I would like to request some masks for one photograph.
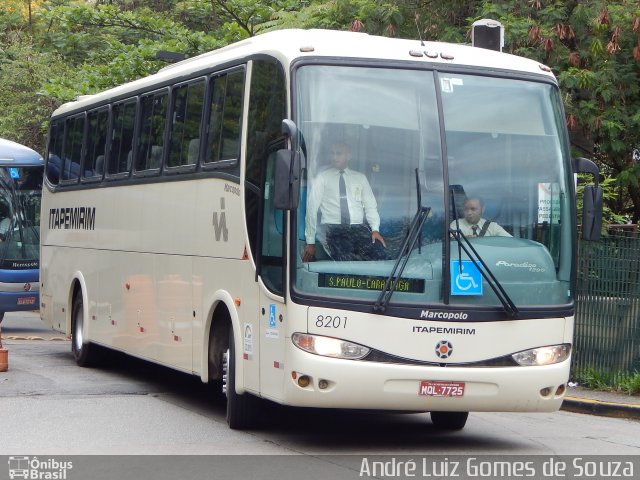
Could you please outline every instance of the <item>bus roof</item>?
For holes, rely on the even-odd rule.
[[[53,115],[62,114],[78,109],[123,97],[128,93],[154,87],[177,77],[188,78],[191,74],[258,54],[268,54],[280,59],[287,66],[296,59],[308,57],[381,60],[414,62],[418,65],[425,63],[432,65],[479,67],[541,75],[554,78],[549,68],[533,60],[482,48],[448,43],[389,38],[354,32],[316,29],[285,29],[262,34],[168,66],[154,74],[93,95],[83,95],[75,101],[62,105]]]
[[[30,148],[18,143],[6,139],[0,138],[0,167],[6,166],[19,167],[39,165],[43,165],[44,161],[41,155]]]

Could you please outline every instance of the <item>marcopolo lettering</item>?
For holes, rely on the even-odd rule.
[[[468,319],[468,314],[463,312],[454,312],[422,310],[419,318],[430,319],[458,320],[464,320]]]
[[[65,229],[88,230],[95,230],[96,208],[94,207],[70,207],[68,208],[56,208],[50,209],[49,218],[49,229]]]

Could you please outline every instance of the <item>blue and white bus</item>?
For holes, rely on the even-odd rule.
[[[44,160],[41,155],[26,146],[0,138],[0,323],[7,311],[16,311],[35,310],[39,308],[39,233],[41,192]]]

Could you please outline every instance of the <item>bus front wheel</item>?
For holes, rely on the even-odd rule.
[[[89,367],[95,364],[96,358],[96,354],[94,351],[94,346],[85,340],[84,332],[85,332],[84,326],[85,322],[82,295],[78,294],[74,299],[72,311],[72,332],[71,347],[74,358],[77,364],[82,367]]]
[[[227,400],[226,417],[227,422],[230,428],[235,429],[250,429],[257,426],[261,407],[260,399],[248,393],[241,394],[237,394],[235,390],[235,366],[236,360],[233,329],[231,328],[229,334],[229,346],[223,355],[223,391],[226,395]]]
[[[444,430],[462,430],[467,422],[469,412],[451,412],[435,411],[430,413],[432,423],[437,429]]]

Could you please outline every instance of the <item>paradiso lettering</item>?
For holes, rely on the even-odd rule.
[[[56,208],[50,209],[49,218],[49,229],[66,229],[89,230],[95,230],[96,208],[94,207],[71,207],[69,208]]]

